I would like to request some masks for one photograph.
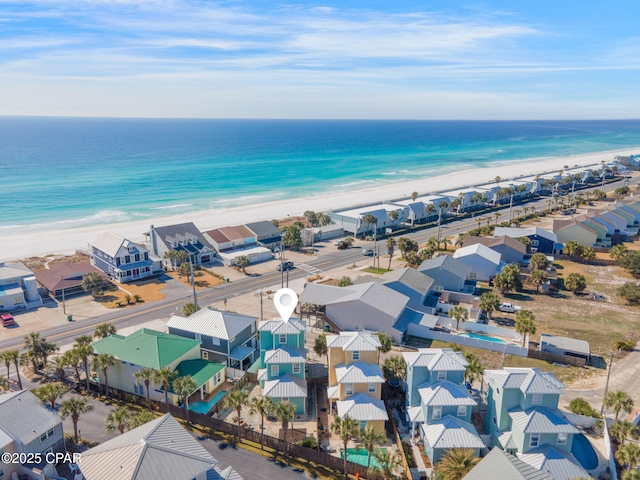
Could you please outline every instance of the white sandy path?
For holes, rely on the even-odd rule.
[[[490,182],[498,175],[505,179],[561,170],[565,164],[570,167],[600,164],[602,160],[611,161],[617,155],[635,155],[640,149],[636,148],[554,158],[524,160],[501,162],[494,166],[467,170],[395,184],[367,188],[337,195],[320,195],[231,208],[219,209],[159,218],[155,221],[129,222],[43,232],[3,235],[0,239],[0,260],[24,259],[30,256],[73,252],[77,249],[87,249],[87,242],[103,230],[111,230],[133,241],[142,241],[144,233],[152,222],[155,226],[192,221],[202,230],[263,220],[300,215],[306,210],[326,211],[363,204],[368,204],[409,196],[414,190],[422,194],[438,192]]]

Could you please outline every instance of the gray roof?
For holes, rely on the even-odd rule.
[[[446,270],[458,277],[466,280],[470,271],[470,267],[463,262],[455,258],[451,255],[444,254],[424,261],[418,268],[419,271],[428,276],[430,271],[441,269]]]
[[[464,386],[453,383],[449,381],[442,381],[432,385],[424,384],[418,387],[418,391],[424,405],[443,406],[473,406],[477,404],[475,400],[472,399]]]
[[[358,421],[388,420],[388,415],[383,401],[376,399],[365,393],[359,392],[344,399],[344,400],[336,402],[338,416],[341,418],[347,416]]]
[[[521,460],[516,456],[508,453],[495,446],[462,480],[556,480],[551,475],[535,468]]]
[[[437,324],[439,317],[435,315],[416,311],[408,307],[406,307],[393,325],[393,328],[404,333],[410,324],[412,323],[428,327],[429,328],[434,328]]]
[[[265,352],[264,359],[265,364],[294,363],[306,363],[306,349],[297,349],[287,344],[283,344],[278,348],[274,350],[269,350]]]
[[[448,415],[432,424],[422,424],[423,433],[430,447],[439,449],[458,448],[480,449],[485,447],[485,445],[472,425],[455,417]]]
[[[565,480],[581,478],[591,478],[588,472],[581,467],[573,455],[563,453],[549,446],[548,446],[529,451],[525,454],[518,453],[519,458],[533,467],[551,474],[557,480]]]
[[[532,236],[536,235],[554,242],[557,242],[557,236],[553,233],[539,227],[532,226],[534,227],[496,227],[494,231],[494,236],[496,237],[504,235],[514,238],[518,238],[526,236]]]
[[[96,248],[112,257],[116,257],[121,247],[127,248],[131,245],[134,245],[139,252],[147,252],[146,248],[132,242],[119,235],[109,231],[102,231],[99,235],[90,241],[89,245]]]
[[[376,351],[381,345],[378,336],[369,332],[356,332],[348,331],[346,332],[342,332],[338,335],[327,335],[326,340],[328,348],[342,348],[343,351]]]
[[[276,227],[269,221],[261,221],[245,224],[244,226],[251,230],[255,234],[258,236],[269,236],[274,235],[279,236],[281,235],[280,230]]]
[[[488,260],[496,265],[499,265],[501,258],[501,254],[494,250],[480,243],[475,244],[460,248],[453,254],[454,258],[458,259],[473,255],[477,255]]]
[[[508,412],[514,424],[524,433],[529,433],[552,434],[559,433],[576,434],[580,431],[570,423],[559,410],[553,410],[549,408],[539,406],[524,410],[517,408],[512,409]]]
[[[587,341],[567,337],[557,336],[546,334],[541,334],[541,348],[546,345],[555,347],[562,350],[580,353],[586,355],[590,355],[590,347]]]
[[[509,236],[489,237],[484,237],[467,235],[464,239],[462,247],[466,247],[475,244],[480,243],[492,249],[497,246],[504,245],[524,255],[527,251],[527,247],[521,242]]]
[[[388,285],[397,282],[402,284],[420,294],[421,297],[425,296],[431,288],[434,282],[434,280],[426,275],[410,267],[407,267],[402,269],[390,271],[382,275],[383,285]],[[389,288],[394,288],[390,286]]]
[[[8,264],[4,263],[0,263],[0,280],[5,280],[17,278],[21,278],[34,275],[32,271],[22,263],[14,263]]]
[[[501,370],[491,370],[485,371],[485,376],[489,382],[490,379],[498,386],[507,389],[518,388],[525,394],[561,394],[565,386],[551,373],[545,372],[538,368],[512,368],[508,367]]]
[[[286,398],[307,397],[307,383],[302,379],[287,375],[285,375],[275,380],[266,381],[263,390],[263,396],[275,398]]]
[[[346,366],[343,363],[335,367],[337,382],[340,383],[384,383],[384,378],[380,366],[377,364],[369,364],[361,361],[357,361]]]
[[[165,244],[167,248],[172,248],[171,243],[174,240],[178,240],[183,239],[186,235],[196,237],[203,246],[213,249],[212,245],[192,222],[185,223],[179,224],[157,227],[153,227],[159,239]]]
[[[230,312],[216,310],[208,307],[200,310],[186,318],[178,315],[173,315],[167,323],[167,327],[174,328],[222,339],[228,340],[234,337],[251,325],[257,323],[257,318]]]
[[[189,480],[213,468],[218,463],[169,413],[159,418],[105,442],[83,453],[81,468],[86,480],[109,480],[117,478],[119,480],[156,480],[166,478]]]
[[[436,349],[424,348],[414,352],[403,352],[403,356],[408,366],[417,367],[427,367],[431,371],[439,370],[454,371],[464,371],[468,365],[468,363],[461,352],[455,352],[450,348]]]
[[[0,395],[0,430],[4,431],[7,435],[23,444],[27,444],[39,438],[41,434],[61,424],[60,416],[46,409],[35,395],[26,389],[14,392]]]

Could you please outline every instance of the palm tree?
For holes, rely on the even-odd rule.
[[[10,378],[10,368],[13,361],[13,359],[8,357],[10,352],[3,352],[1,353],[0,354],[0,361],[4,361],[6,370],[7,370],[7,378]],[[18,351],[16,351],[16,354],[18,354]]]
[[[448,450],[435,467],[437,474],[441,475],[448,480],[462,480],[469,472],[480,460],[480,459],[474,456],[474,451],[470,449],[454,448],[455,449]]]
[[[406,376],[406,371],[407,367],[406,362],[403,357],[397,356],[393,356],[386,359],[384,363],[383,370],[384,377],[388,380],[404,380]]]
[[[495,218],[495,224],[497,227],[498,223],[498,220],[501,215],[499,212],[495,212],[494,214]]]
[[[494,180],[496,184],[497,187],[502,179],[500,176],[499,176],[496,176],[494,179]]]
[[[169,259],[172,268],[175,272],[176,267],[175,265],[176,253],[178,253],[173,250],[170,250],[165,252],[163,256],[165,259]]]
[[[52,382],[44,385],[34,390],[33,392],[42,402],[46,402],[50,404],[52,410],[54,410],[57,399],[63,395],[69,390],[66,385],[61,382]]]
[[[116,362],[115,356],[107,353],[103,353],[98,355],[94,358],[93,367],[96,370],[100,370],[103,374],[105,386],[105,396],[108,397],[109,396],[107,372],[108,368],[114,366]]]
[[[631,470],[633,467],[637,466],[640,462],[640,445],[633,443],[627,443],[620,446],[620,448],[616,451],[615,456],[616,460],[621,464],[625,466],[627,470]]]
[[[486,312],[488,319],[492,319],[492,313],[498,309],[500,305],[500,300],[498,296],[493,292],[486,292],[481,295],[479,307]]]
[[[395,223],[399,217],[399,214],[397,210],[393,210],[389,212],[388,215],[393,225]]]
[[[321,226],[326,226],[331,224],[332,222],[330,216],[323,212],[318,212],[316,215],[318,225]]]
[[[236,266],[240,268],[241,268],[243,273],[246,273],[246,267],[250,265],[251,261],[250,260],[247,256],[243,255],[236,258]]]
[[[22,390],[22,383],[20,375],[19,364],[20,356],[18,350],[8,351],[3,353],[2,359],[4,360],[7,371],[7,379],[10,375],[9,372],[10,372],[9,368],[11,363],[13,363],[16,371],[17,380],[19,389]]]
[[[104,323],[96,326],[94,333],[94,337],[99,338],[105,338],[111,335],[116,333],[116,327],[113,325],[108,323]]]
[[[313,349],[316,354],[320,357],[325,356],[327,357],[327,365],[328,363],[328,350],[326,336],[324,333],[317,336],[315,342]]]
[[[249,394],[241,389],[239,389],[231,392],[226,395],[223,401],[225,407],[235,410],[237,415],[234,421],[239,424],[241,420],[241,413],[243,408],[248,405]]]
[[[536,291],[539,292],[539,289],[542,284],[547,281],[548,277],[546,272],[542,270],[533,270],[529,275],[529,279],[535,286],[536,284]]]
[[[411,193],[411,198],[413,202],[415,202],[419,195],[420,194],[416,191],[415,191]]]
[[[373,454],[377,464],[373,469],[374,471],[378,472],[383,476],[385,480],[391,480],[395,475],[395,471],[402,465],[401,460],[397,454],[391,454],[388,449],[380,449]]]
[[[189,374],[185,376],[176,378],[173,382],[173,388],[175,393],[180,397],[181,397],[184,404],[186,419],[188,423],[190,422],[189,417],[189,397],[198,387],[197,383],[193,379]]]
[[[8,382],[6,378],[2,376],[0,376],[0,390],[8,390]]]
[[[273,413],[280,423],[281,421],[281,425],[283,433],[283,438],[285,447],[283,451],[287,452],[287,434],[290,421],[294,418],[295,414],[295,405],[291,403],[286,403],[280,402],[274,407]]]
[[[66,376],[65,368],[68,356],[65,359],[64,355],[58,355],[49,362],[45,371],[45,376],[53,375],[62,380],[64,380]]]
[[[89,384],[90,378],[89,366],[90,364],[90,357],[94,355],[93,345],[87,344],[76,344],[74,350],[78,356],[82,361],[85,372],[86,390],[88,391],[90,388]]]
[[[484,368],[481,363],[478,357],[471,353],[466,353],[464,356],[467,361],[468,365],[465,369],[464,375],[466,380],[472,385],[478,378],[482,378],[484,372]]]
[[[429,218],[436,210],[435,204],[429,203],[425,205],[425,213],[427,213],[427,217]]]
[[[250,409],[250,415],[259,414],[261,417],[261,425],[260,429],[261,433],[261,449],[264,449],[264,421],[265,417],[269,415],[273,412],[275,405],[271,398],[267,397],[253,397],[249,403]]]
[[[390,351],[392,347],[392,340],[390,336],[383,332],[378,332],[377,335],[381,345],[378,349],[378,355],[377,362],[379,365],[380,355],[382,353],[386,353]]]
[[[76,380],[79,386],[81,380],[80,379],[80,373],[79,369],[81,362],[82,364],[82,359],[75,348],[67,351],[62,355],[62,357],[65,365],[70,367],[74,369]]]
[[[628,250],[626,246],[623,244],[619,244],[612,247],[609,252],[609,255],[613,260],[618,261],[627,254]]]
[[[468,318],[468,310],[460,305],[456,305],[450,310],[448,314],[449,318],[455,318],[456,322],[456,330],[458,330],[460,321],[466,321]]]
[[[85,414],[93,410],[93,407],[87,403],[87,399],[80,397],[73,397],[61,403],[60,410],[60,414],[63,419],[65,419],[70,416],[73,423],[74,431],[74,441],[78,443],[78,422],[80,415]]]
[[[376,447],[380,446],[386,442],[386,435],[384,431],[378,432],[372,427],[365,427],[367,428],[361,429],[358,435],[358,439],[364,449],[368,452],[367,465],[368,474],[369,474],[371,459],[373,453]]]
[[[628,437],[635,439],[637,439],[640,432],[640,428],[636,426],[631,422],[627,420],[615,420],[609,428],[611,435],[616,438],[619,444],[623,445]]]
[[[141,410],[131,418],[130,427],[132,430],[155,419],[157,417],[153,413],[147,410]]]
[[[133,413],[130,408],[124,406],[110,412],[107,416],[105,422],[105,429],[109,434],[117,430],[122,434],[127,430],[132,428],[131,422],[133,415]]]
[[[388,270],[391,270],[391,264],[394,253],[395,247],[397,244],[396,239],[393,237],[389,237],[387,240],[386,246],[389,253],[389,261]]]
[[[31,332],[29,335],[24,337],[25,342],[24,347],[28,352],[32,352],[32,355],[30,357],[34,374],[36,374],[38,370],[38,362],[40,354],[40,351],[42,340],[40,337],[40,333],[36,332]]]
[[[160,370],[154,371],[153,380],[152,378],[153,383],[162,385],[165,395],[165,405],[167,405],[167,411],[168,409],[168,392],[172,382],[177,376],[177,372],[173,371],[168,367],[165,367]]]
[[[622,473],[621,480],[640,480],[640,471],[631,469],[627,469],[629,470],[626,470]]]
[[[374,246],[373,265],[375,269],[376,258],[377,254],[377,227],[378,219],[375,215],[371,214],[366,214],[362,219],[363,223],[367,224],[369,227],[374,226],[374,230],[373,234],[374,238]]]
[[[612,408],[615,413],[615,420],[618,420],[620,412],[631,413],[634,403],[630,396],[625,392],[621,390],[616,391],[607,393],[605,397],[604,402],[606,408]]]
[[[531,311],[527,310],[520,310],[516,312],[515,319],[515,331],[523,335],[522,345],[524,347],[526,339],[531,335],[536,333],[536,327],[534,323],[535,317]]]
[[[154,378],[156,370],[147,367],[143,367],[142,369],[134,374],[136,380],[136,384],[139,385],[144,384],[148,408],[151,410],[150,395],[149,388]]]
[[[460,233],[456,239],[457,240],[453,243],[456,247],[460,247],[462,246],[467,235],[466,233]]]
[[[546,255],[539,252],[532,255],[530,259],[529,268],[531,270],[544,270],[547,268],[548,262]]]
[[[181,251],[176,251],[175,256],[176,260],[181,264],[188,260],[189,256],[188,252],[184,250],[179,250]]]
[[[342,418],[341,418],[336,415],[332,426],[332,431],[338,435],[343,444],[344,469],[345,479],[348,479],[347,466],[347,447],[352,438],[356,436],[358,432],[359,422],[346,415]]]

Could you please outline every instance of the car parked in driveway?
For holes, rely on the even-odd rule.
[[[15,324],[15,320],[11,314],[7,313],[4,313],[0,314],[0,322],[4,328],[5,327]]]
[[[284,261],[277,265],[277,267],[276,267],[278,271],[284,271],[291,270],[293,267],[294,269],[294,263],[290,261]]]

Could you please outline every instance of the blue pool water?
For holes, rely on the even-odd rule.
[[[203,414],[207,414],[213,407],[226,393],[226,391],[221,391],[210,400],[207,402],[194,402],[189,405],[189,410],[199,413]]]
[[[506,344],[507,342],[497,338],[481,335],[473,333],[462,333],[457,335],[460,336],[477,339],[484,340],[496,343]]]
[[[587,438],[582,433],[577,435],[574,435],[572,445],[571,452],[585,470],[592,470],[596,468],[598,464],[598,459],[595,450]]]
[[[368,451],[364,449],[348,448],[347,451],[347,460],[352,462],[357,463],[366,467],[368,460]],[[370,467],[379,467],[378,463],[374,456],[375,452],[383,449],[376,449],[371,456]],[[344,454],[341,448],[341,458],[344,458]]]

